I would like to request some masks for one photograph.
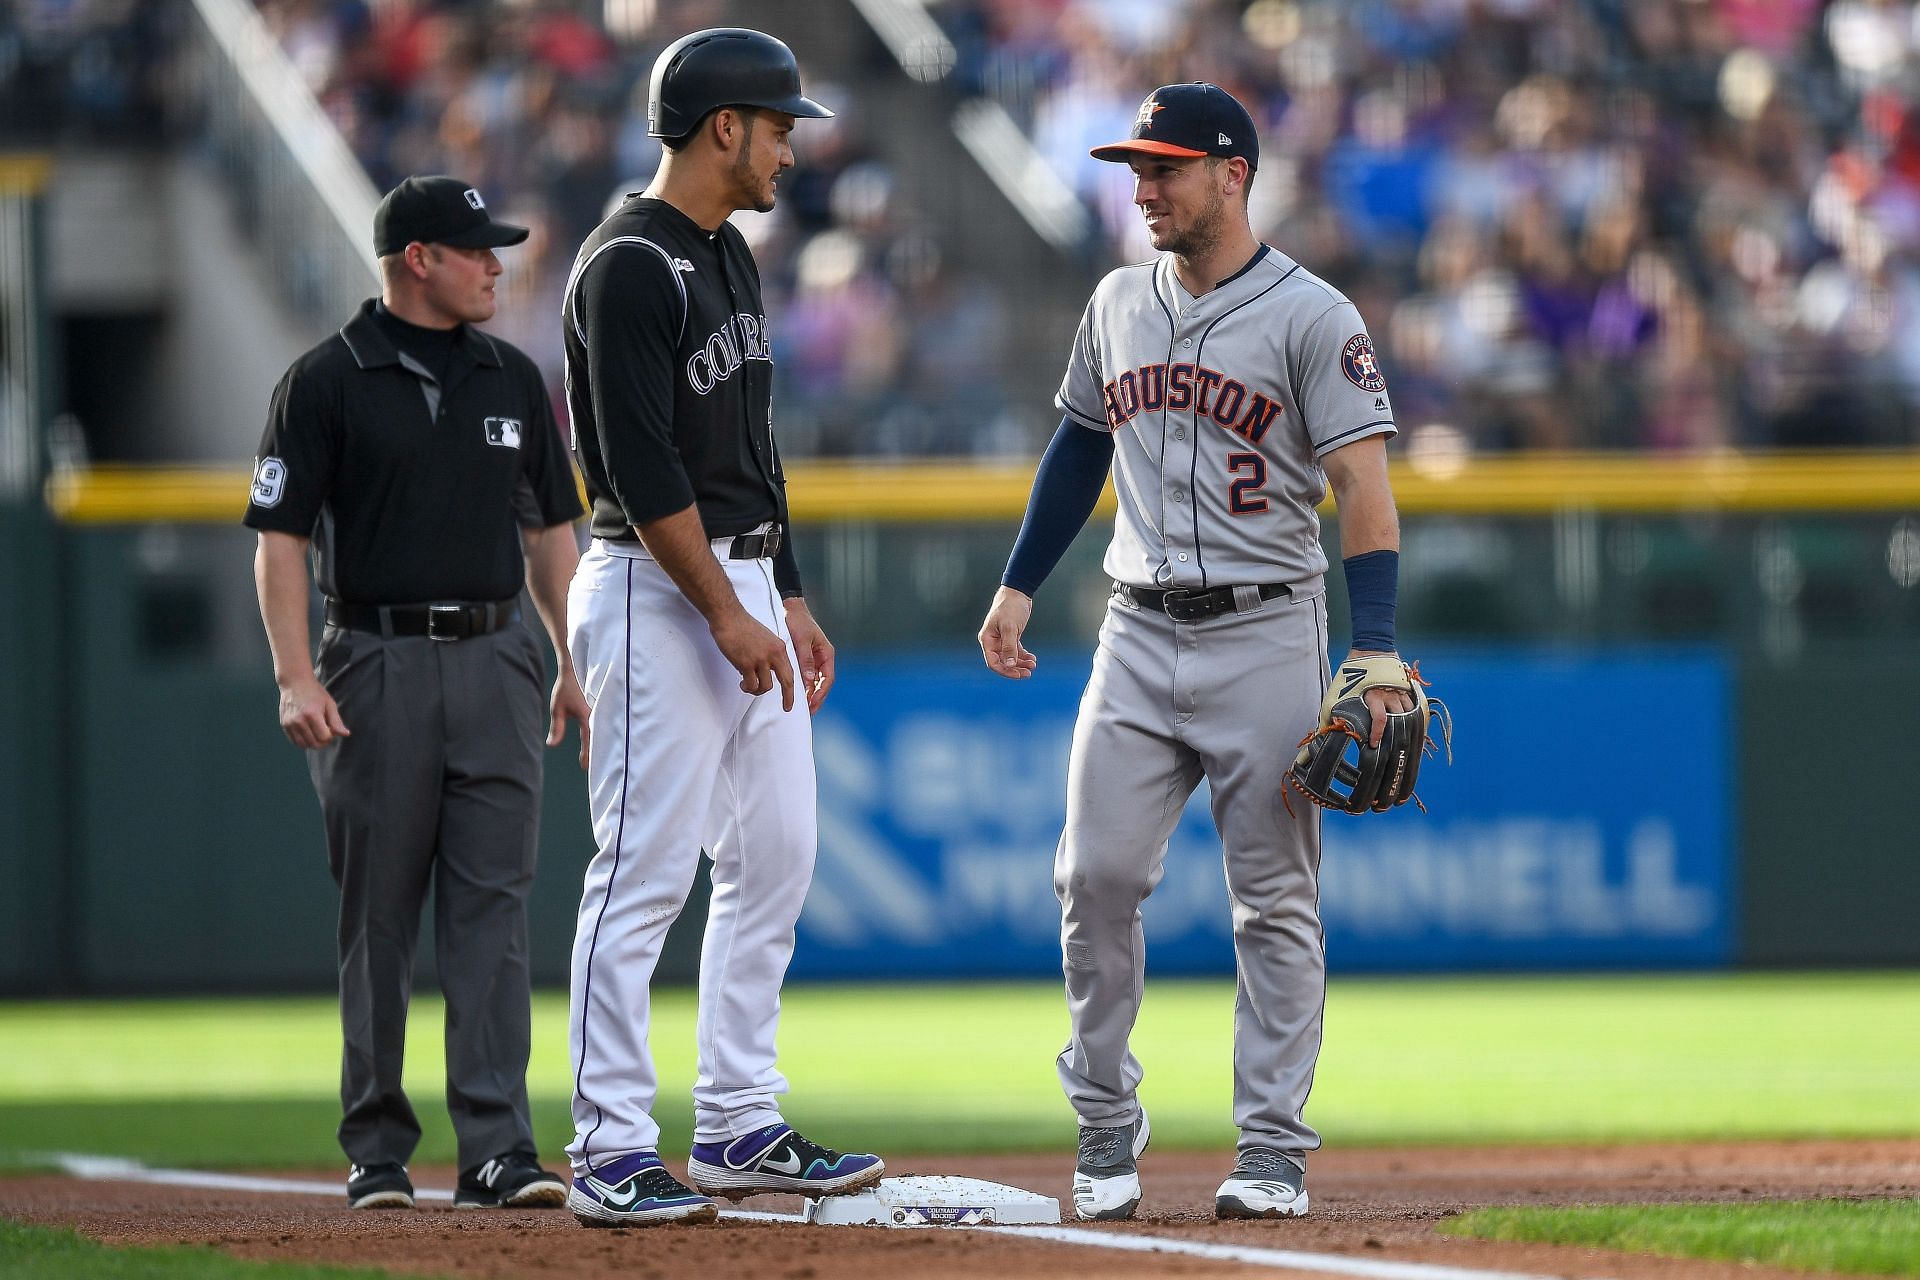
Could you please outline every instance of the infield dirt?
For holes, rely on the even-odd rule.
[[[353,1212],[321,1196],[243,1193],[34,1176],[0,1179],[0,1216],[66,1226],[113,1245],[200,1244],[249,1258],[373,1265],[399,1272],[526,1280],[636,1280],[699,1277],[703,1280],[878,1280],[883,1277],[1019,1280],[1059,1280],[1063,1277],[1312,1275],[1162,1254],[1127,1253],[958,1229],[893,1230],[726,1221],[703,1227],[588,1231],[563,1211],[456,1211],[431,1205],[415,1212]],[[1805,1280],[1809,1273],[1563,1247],[1501,1244],[1442,1236],[1435,1227],[1448,1216],[1485,1205],[1920,1196],[1920,1139],[1596,1146],[1513,1146],[1334,1150],[1316,1154],[1310,1167],[1311,1217],[1284,1222],[1220,1223],[1211,1216],[1212,1195],[1231,1155],[1151,1151],[1141,1160],[1145,1199],[1134,1223],[1098,1225],[1097,1230],[1547,1275],[1644,1280]],[[1057,1156],[893,1158],[891,1174],[959,1174],[1004,1182],[1059,1197],[1070,1216],[1071,1152]],[[421,1187],[451,1187],[451,1169],[415,1168]],[[797,1213],[794,1198],[760,1197],[742,1207]]]

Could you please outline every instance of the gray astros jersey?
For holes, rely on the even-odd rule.
[[[1104,564],[1112,579],[1138,587],[1201,587],[1284,581],[1306,595],[1327,570],[1315,509],[1326,492],[1320,456],[1357,439],[1396,431],[1381,371],[1358,311],[1342,294],[1277,250],[1264,246],[1247,268],[1196,300],[1178,283],[1171,255],[1111,272],[1095,290],[1080,326],[1057,405],[1082,425],[1115,433],[1118,521]]]

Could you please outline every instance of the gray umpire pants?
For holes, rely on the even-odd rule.
[[[350,736],[307,754],[325,823],[331,873],[340,889],[339,980],[343,1035],[341,1147],[354,1165],[408,1161],[421,1131],[402,1084],[405,1029],[422,907],[432,884],[438,973],[446,1004],[445,1043],[447,1099],[463,1171],[510,1152],[535,1153],[524,1083],[531,1039],[527,906],[535,868],[544,731],[544,660],[537,641],[526,626],[512,622],[491,635],[450,642],[327,627],[318,653],[317,673],[337,704]]]
[[[1110,605],[1076,723],[1069,765],[1067,821],[1056,859],[1055,888],[1063,910],[1063,959],[1072,1035],[1057,1062],[1063,1088],[1085,1127],[1124,1127],[1134,1122],[1143,1067],[1128,1045],[1144,992],[1145,948],[1140,906],[1162,877],[1169,836],[1202,775],[1209,781],[1213,816],[1222,840],[1236,961],[1237,988],[1233,1049],[1234,1113],[1240,1148],[1267,1147],[1303,1160],[1320,1138],[1302,1118],[1321,1042],[1325,943],[1318,914],[1319,812],[1297,796],[1290,815],[1282,799],[1283,780],[1301,737],[1314,727],[1328,677],[1324,597],[1302,599],[1282,596],[1247,611],[1184,624],[1116,597]]]

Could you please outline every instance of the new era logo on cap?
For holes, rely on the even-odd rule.
[[[475,188],[467,188],[464,193],[465,199],[472,209],[479,211],[484,210],[485,206],[482,198]]]

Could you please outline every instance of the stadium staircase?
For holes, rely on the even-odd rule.
[[[376,196],[364,171],[300,81],[249,0],[180,0],[175,41],[166,62],[166,118],[139,140],[95,132],[79,143],[58,137],[52,146],[45,221],[46,307],[61,370],[54,398],[70,415],[54,432],[55,452],[117,462],[233,461],[251,456],[278,373],[378,287],[366,236]]]
[[[1090,216],[997,104],[961,96],[950,83],[955,52],[919,0],[821,0],[807,20],[798,20],[786,0],[741,0],[741,21],[778,33],[793,47],[811,81],[830,81],[856,92],[865,139],[894,173],[914,213],[937,240],[948,264],[989,283],[1007,302],[1007,376],[1025,383],[1004,387],[1009,402],[1036,407],[1047,418],[1070,339],[1098,274],[1094,230]],[[1018,359],[1026,351],[1047,353],[1044,359]]]

